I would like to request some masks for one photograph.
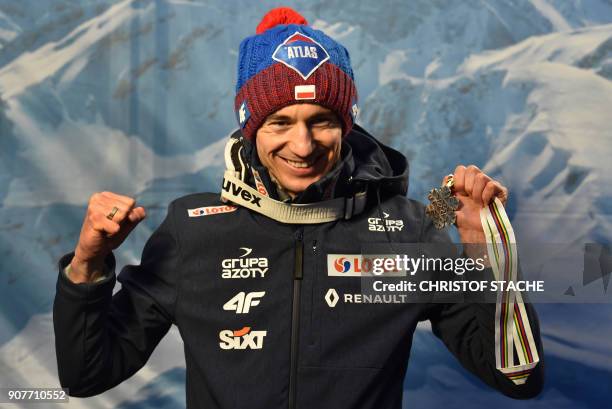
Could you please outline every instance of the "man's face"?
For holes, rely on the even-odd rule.
[[[333,111],[316,104],[294,104],[279,110],[267,117],[264,123],[258,130],[256,134],[256,142],[257,152],[260,160],[270,173],[292,197],[303,191],[311,184],[317,181],[332,169],[334,165],[340,157],[342,134],[341,122]]]

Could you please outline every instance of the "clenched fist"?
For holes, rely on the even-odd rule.
[[[120,246],[129,234],[146,216],[145,209],[141,207],[135,207],[135,199],[110,192],[93,193],[90,198],[80,234],[79,240],[75,250],[75,255],[71,263],[70,279],[77,283],[92,281],[103,274],[104,259],[116,248]],[[118,209],[111,218],[107,217],[112,213],[114,206]]]

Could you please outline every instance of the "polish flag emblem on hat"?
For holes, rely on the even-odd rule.
[[[295,86],[294,91],[295,95],[294,96],[295,100],[312,100],[316,98],[316,88],[314,84],[310,85],[299,85]]]
[[[314,72],[326,61],[330,59],[329,55],[325,49],[317,42],[308,36],[296,31],[277,47],[272,56],[274,60],[279,62],[298,73],[305,81]]]

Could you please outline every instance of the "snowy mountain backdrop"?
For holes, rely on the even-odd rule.
[[[224,140],[234,127],[233,101],[239,40],[253,33],[262,15],[279,2],[239,0],[0,0],[0,386],[58,387],[51,316],[59,256],[74,249],[89,196],[95,191],[109,190],[134,197],[148,209],[148,217],[116,253],[119,264],[138,263],[143,244],[160,222],[171,199],[195,191],[219,191]],[[508,210],[520,243],[558,243],[559,252],[572,251],[589,242],[612,244],[612,0],[394,0],[360,1],[319,0],[282,2],[298,10],[315,26],[344,44],[350,51],[360,96],[361,124],[384,142],[398,148],[409,157],[411,172],[409,195],[425,201],[426,192],[459,164],[475,164],[510,187]],[[612,304],[538,304],[546,353],[547,381],[544,393],[534,401],[513,401],[492,391],[462,369],[425,325],[416,334],[405,387],[405,408],[608,408],[612,382]],[[86,399],[71,398],[68,408],[184,408],[184,357],[179,333],[173,328],[160,345],[147,365],[128,381],[97,397]],[[582,269],[582,259],[575,259],[576,278]]]

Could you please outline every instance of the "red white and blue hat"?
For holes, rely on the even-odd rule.
[[[256,132],[263,123],[267,116],[289,105],[300,103],[312,103],[321,105],[335,111],[342,123],[344,135],[348,134],[353,125],[357,111],[357,94],[348,51],[340,44],[319,30],[311,28],[303,17],[291,8],[283,7],[274,9],[266,14],[256,29],[256,35],[248,37],[241,42],[239,53],[235,105],[236,117],[245,138],[254,140]]]

